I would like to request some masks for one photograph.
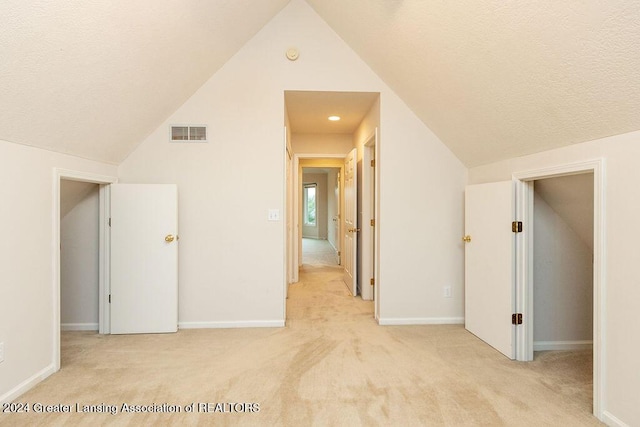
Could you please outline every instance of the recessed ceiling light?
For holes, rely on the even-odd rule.
[[[332,115],[334,116],[330,116],[329,115],[328,120],[333,121],[339,121],[341,118],[338,116]]]

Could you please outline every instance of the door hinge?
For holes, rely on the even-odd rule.
[[[341,251],[338,251],[337,254],[339,256],[341,256]]]
[[[370,285],[373,286],[375,285],[375,280],[376,279],[372,278],[370,280]]]
[[[111,227],[111,218],[109,218],[108,221],[108,226]]]
[[[371,162],[371,167],[375,167],[375,159],[372,159]]]
[[[111,302],[111,294],[109,294],[108,299],[109,305]]]
[[[514,325],[518,325],[522,324],[522,313],[515,313],[513,314],[512,315],[512,324]]]
[[[370,225],[373,226],[375,226],[375,219],[371,219],[370,221]]]
[[[522,232],[523,230],[523,223],[520,221],[513,221],[512,224],[512,232],[517,233]]]

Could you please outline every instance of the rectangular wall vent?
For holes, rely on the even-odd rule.
[[[170,131],[170,142],[207,142],[207,127],[204,125],[172,125]]]

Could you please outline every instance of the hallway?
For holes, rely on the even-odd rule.
[[[326,265],[339,266],[339,259],[335,250],[327,240],[308,238],[302,238],[302,244],[303,264],[310,265]]]

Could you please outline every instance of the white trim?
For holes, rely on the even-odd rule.
[[[374,216],[376,223],[374,230],[374,243],[375,247],[374,256],[374,277],[375,281],[374,292],[374,317],[379,320],[380,317],[381,306],[380,289],[382,285],[380,278],[380,247],[380,228],[382,223],[380,213],[381,212],[380,203],[381,198],[380,195],[381,188],[380,181],[380,172],[381,168],[380,155],[380,132],[378,126],[375,129],[375,139],[374,156],[376,164],[375,163],[374,174],[375,188],[374,197],[375,201],[374,208]]]
[[[290,207],[288,198],[290,187],[289,177],[291,164],[291,157],[289,149],[287,127],[285,124],[283,139],[284,148],[283,169],[283,191],[282,195],[283,207],[282,211],[283,213],[283,236],[284,240],[283,251],[283,257],[284,261],[283,270],[283,288],[284,300],[282,308],[282,316],[286,319],[286,300],[288,297],[289,284],[291,277],[291,264],[290,253],[291,249],[290,244],[290,233],[289,229],[290,219]]]
[[[375,158],[375,154],[377,139],[377,128],[375,128],[371,134],[364,139],[362,158],[362,183],[361,187],[362,191],[360,198],[362,205],[359,210],[362,212],[362,224],[357,225],[361,231],[361,242],[362,246],[360,250],[362,254],[361,260],[362,264],[361,269],[361,294],[363,300],[375,300],[375,287],[369,284],[371,277],[379,286],[375,271],[375,256],[371,250],[372,246],[376,251],[378,247],[374,244],[376,236],[376,227],[370,226],[370,220],[375,218],[377,227],[379,223],[376,217],[376,210],[372,203],[375,199],[372,195],[372,188],[376,189],[375,182],[375,167],[371,170],[370,162]],[[374,318],[376,318],[377,307],[374,302]]]
[[[60,368],[60,329],[61,325],[60,308],[60,190],[62,179],[100,184],[109,184],[117,182],[117,177],[53,167],[52,191],[53,195],[52,228],[52,338],[52,360],[53,372],[57,372]],[[100,244],[100,256],[99,264],[102,268],[106,265],[103,257],[107,255],[101,243]],[[102,298],[104,293],[102,287],[99,291],[99,307],[103,304]],[[101,209],[100,216],[101,229],[106,221],[104,217],[104,213]],[[104,277],[100,275],[99,282],[99,287],[108,286],[104,281]],[[100,197],[104,195],[100,190]],[[100,273],[105,273],[101,268]]]
[[[602,421],[608,426],[617,427],[630,427],[630,426],[619,419],[612,414],[607,411],[603,411]]]
[[[178,329],[210,329],[233,328],[266,328],[285,327],[285,320],[257,320],[255,321],[220,321],[198,322],[178,322]]]
[[[110,307],[109,303],[110,287],[110,236],[108,219],[110,216],[110,185],[102,184],[99,190],[99,274],[99,302],[98,333],[103,334],[110,334]]]
[[[63,323],[60,325],[61,331],[99,331],[99,323]]]
[[[537,341],[533,342],[533,347],[534,351],[538,351],[579,350],[589,350],[593,348],[593,341],[589,340],[583,340],[581,341]]]
[[[0,403],[5,403],[10,402],[22,395],[44,380],[51,375],[57,371],[57,370],[53,364],[51,364],[37,373],[32,376],[21,383],[1,396],[0,397]]]
[[[594,176],[594,218],[593,273],[593,413],[599,420],[603,420],[603,405],[606,400],[605,380],[606,298],[606,280],[605,227],[606,215],[605,192],[605,162],[604,158],[600,158],[568,164],[561,164],[549,167],[514,173],[513,178],[516,182],[517,193],[516,200],[529,199],[532,186],[523,183],[539,179],[593,172]],[[516,286],[516,294],[522,309],[529,310],[533,307],[532,298],[532,282],[531,277],[532,255],[525,249],[530,248],[531,234],[524,232],[522,238],[523,242],[521,248],[525,248],[518,255],[518,267],[522,266],[524,272],[518,275]],[[519,351],[526,347],[521,341],[525,340],[533,342],[533,338],[530,332],[531,328],[527,323],[532,321],[532,316],[527,316],[523,315],[525,328],[517,328],[516,347]],[[518,220],[522,220],[526,224],[531,224],[532,213],[528,210],[521,210],[518,214]],[[527,360],[526,354],[520,351],[517,355],[517,360]]]
[[[378,318],[378,325],[438,325],[453,324],[457,325],[460,324],[464,324],[464,317],[442,317],[438,318]]]

